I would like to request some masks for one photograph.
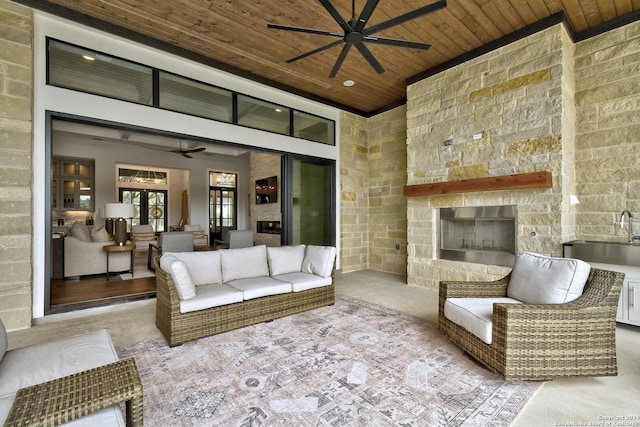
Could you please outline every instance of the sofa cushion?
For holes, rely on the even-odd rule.
[[[261,245],[244,248],[220,250],[222,265],[222,274],[223,282],[227,282],[239,279],[258,277],[265,276],[269,276],[269,269],[267,259],[267,250],[265,245]]]
[[[522,302],[511,298],[501,297],[496,298],[447,298],[444,307],[444,316],[454,323],[462,327],[483,341],[488,344],[492,344],[492,327],[493,303],[508,303],[517,304]]]
[[[295,272],[301,272],[303,259],[305,254],[305,245],[297,245],[293,246],[267,247],[268,259],[268,263],[271,276],[275,276]]]
[[[323,277],[306,273],[298,272],[294,272],[276,276],[273,278],[291,283],[293,292],[299,292],[314,288],[331,285],[332,281],[332,277]]]
[[[318,246],[308,245],[305,250],[305,254],[302,265],[302,272],[317,275],[324,277],[328,277],[332,274],[336,253],[335,247],[327,246]]]
[[[191,299],[180,302],[180,312],[184,313],[196,311],[219,306],[235,303],[243,301],[243,292],[225,284],[212,284],[208,285],[201,285],[197,287],[195,297]]]
[[[101,228],[94,228],[91,232],[91,240],[94,242],[109,242],[111,239],[108,233],[104,227],[99,227]]]
[[[86,242],[90,242],[92,241],[91,237],[91,233],[88,227],[82,222],[75,221],[71,228],[71,235],[76,238],[82,241]]]
[[[581,295],[590,271],[590,265],[582,260],[566,258],[549,257],[532,253],[524,252],[517,255],[507,289],[507,296],[526,303],[537,304],[561,304],[575,300]]]
[[[6,331],[6,330],[0,318],[0,361],[2,361],[2,359],[8,348],[8,341]]]
[[[174,282],[178,297],[181,301],[188,300],[196,296],[195,285],[193,281],[189,270],[185,263],[172,256],[167,256],[163,255],[161,259],[161,268],[169,274]]]
[[[164,255],[170,255],[179,260],[185,263],[190,273],[193,282],[196,286],[217,283],[222,283],[221,258],[220,251],[197,251],[195,252],[168,252]]]
[[[15,393],[21,388],[41,383],[114,362],[119,359],[106,329],[95,332],[12,350],[6,353],[0,365],[0,397]]]
[[[243,299],[248,300],[265,296],[292,292],[292,286],[290,283],[281,281],[267,276],[255,277],[239,279],[228,282],[228,285],[240,290],[243,292]]]

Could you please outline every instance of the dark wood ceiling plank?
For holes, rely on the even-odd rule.
[[[614,0],[617,16],[621,16],[631,12],[633,10],[633,6],[631,0]]]
[[[578,32],[582,31],[590,27],[578,0],[561,0],[562,6],[563,4],[563,9],[567,15],[574,29]]]
[[[468,13],[467,17],[463,18],[463,22],[466,22],[471,31],[481,39],[484,44],[506,35],[505,34],[493,21],[493,20],[486,15],[484,9],[480,8],[476,3],[475,0],[458,0],[458,4]]]

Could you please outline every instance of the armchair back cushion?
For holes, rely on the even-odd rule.
[[[305,255],[302,264],[302,272],[310,274],[314,274],[325,278],[331,276],[336,255],[336,251],[335,247],[329,246],[320,246],[308,245],[306,248]]]
[[[549,257],[532,253],[524,252],[517,255],[515,263],[507,289],[507,296],[525,303],[534,304],[563,304],[574,300],[581,296],[590,271],[590,265],[582,260],[566,258]]]
[[[265,276],[269,276],[269,268],[267,260],[267,250],[265,245],[260,245],[247,248],[237,249],[228,249],[220,252],[221,256],[223,282],[228,282],[233,280]]]
[[[162,253],[171,252],[189,252],[193,251],[193,234],[190,232],[163,232],[159,234],[158,244],[162,249]]]
[[[274,276],[302,271],[302,265],[305,254],[305,245],[295,245],[295,246],[267,247],[268,257],[268,262],[271,274],[271,276]]]

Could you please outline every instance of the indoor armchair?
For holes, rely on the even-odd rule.
[[[528,303],[509,301],[509,287],[514,271],[500,280],[488,282],[441,282],[439,292],[439,327],[443,334],[489,369],[502,375],[507,380],[546,380],[559,377],[582,376],[604,376],[617,375],[617,368],[615,334],[617,305],[624,277],[623,273],[591,268],[581,293],[575,299],[565,303]],[[479,301],[486,298],[497,300],[486,307],[490,330],[481,338],[479,333],[457,323],[445,314],[448,299],[473,299]],[[475,325],[483,322],[476,320]]]

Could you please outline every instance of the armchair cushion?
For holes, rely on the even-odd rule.
[[[590,271],[590,265],[582,260],[567,258],[548,257],[537,254],[524,252],[517,255],[515,263],[507,289],[507,296],[526,303],[535,304],[560,304],[572,301],[581,296]]]
[[[464,328],[486,343],[491,345],[492,339],[492,328],[493,304],[498,303],[521,304],[521,302],[511,298],[499,297],[497,298],[447,298],[444,307],[444,315],[448,319]]]

